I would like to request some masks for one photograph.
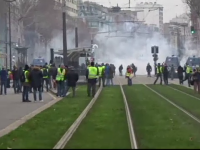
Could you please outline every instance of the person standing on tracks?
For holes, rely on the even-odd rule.
[[[190,82],[192,71],[193,73],[192,67],[191,67],[187,64],[186,63],[185,75],[185,79],[183,81],[184,83],[187,79],[188,83],[188,87],[191,87]]]
[[[79,79],[79,76],[77,72],[76,74],[74,67],[70,67],[69,70],[69,71],[66,76],[67,83],[66,92],[66,96],[70,88],[72,88],[72,96],[75,97],[75,92],[76,94],[75,89],[76,89],[76,85]]]
[[[103,74],[102,70],[103,72],[103,68],[100,64],[98,67],[99,73],[99,88],[103,82],[102,77],[102,72]]]
[[[39,95],[39,100],[40,102],[44,101],[42,99],[42,92],[43,78],[43,74],[39,67],[33,67],[32,72],[31,70],[30,75],[31,85],[33,89],[33,95],[35,103],[37,100],[37,96],[36,94],[38,91]]]
[[[175,69],[173,65],[171,65],[170,74],[171,80],[173,80],[174,79]]]
[[[164,63],[163,76],[164,84],[167,85],[168,85],[168,74],[169,76],[168,66],[165,64]]]
[[[57,87],[57,96],[60,97],[64,97],[64,81],[65,71],[65,67],[63,64],[62,66],[58,68],[56,77]]]
[[[87,84],[87,93],[89,98],[91,95],[91,89],[92,91],[92,97],[94,97],[96,93],[96,87],[97,79],[99,75],[99,71],[97,67],[94,66],[94,62],[91,62],[90,68],[89,66],[86,72],[86,78],[88,83]]]
[[[194,69],[193,72],[194,72],[191,76],[191,85],[194,85],[194,92],[200,94],[200,73],[198,69]]]
[[[160,83],[162,86],[162,79],[163,67],[159,64],[161,63],[158,63],[157,68],[157,75],[156,79],[154,83],[154,86],[156,84],[159,78],[160,78]]]
[[[133,68],[132,70],[131,66],[129,66],[127,67],[126,76],[128,84],[128,86],[131,86],[132,84],[132,76],[134,76],[133,73]]]
[[[183,74],[184,70],[183,67],[179,66],[177,70],[179,81],[180,85],[184,84],[183,83]]]

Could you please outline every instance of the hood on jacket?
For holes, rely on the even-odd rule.
[[[29,70],[29,66],[27,65],[26,64],[24,70]]]
[[[36,67],[36,66],[31,69],[34,71],[40,71],[40,67]]]

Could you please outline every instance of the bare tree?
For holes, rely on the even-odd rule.
[[[200,0],[183,0],[183,2],[187,4],[190,9],[191,13],[195,13],[199,16],[197,17],[200,17]]]

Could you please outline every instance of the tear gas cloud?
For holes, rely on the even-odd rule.
[[[148,29],[138,27],[138,25],[133,23],[124,23],[123,28],[127,31],[123,32],[113,32],[101,34],[97,34],[94,38],[99,48],[95,50],[95,56],[96,62],[101,63],[113,63],[116,67],[116,71],[118,71],[118,67],[122,64],[124,68],[123,72],[127,66],[133,63],[137,66],[138,70],[137,69],[137,74],[142,75],[146,75],[146,67],[149,62],[154,69],[154,64],[152,55],[151,50],[151,46],[159,46],[159,52],[158,56],[159,58],[158,63],[163,63],[167,56],[178,55],[178,51],[170,47],[163,35],[157,32],[154,32],[151,37],[146,35],[148,35]],[[53,48],[56,50],[61,49],[63,46],[62,33],[57,32],[59,33],[53,38],[48,46],[48,49]],[[189,42],[186,42],[186,49],[183,53],[181,59],[181,65],[184,65],[188,57],[190,57],[197,54],[197,52],[193,50],[189,50]],[[69,49],[74,48],[75,46],[75,37],[74,30],[69,30],[67,36],[67,45]],[[84,41],[81,43],[79,43],[80,48],[83,45],[88,47],[90,43],[85,44]],[[49,50],[46,55],[47,61],[49,61],[50,55]],[[114,24],[111,29],[110,27],[109,31],[113,31],[116,29]],[[107,32],[107,29],[103,29],[103,30],[98,32]],[[135,30],[134,34],[130,32]]]
[[[103,34],[97,34],[95,38],[98,44],[99,48],[95,51],[96,53],[96,57],[98,61],[108,63],[114,63],[117,68],[116,72],[117,70],[118,72],[118,67],[122,64],[124,68],[133,63],[137,66],[138,70],[137,69],[137,74],[142,75],[146,74],[146,67],[149,62],[153,68],[154,67],[153,56],[152,58],[151,47],[154,46],[159,46],[159,55],[158,53],[159,58],[158,62],[162,64],[165,60],[167,56],[176,55],[176,51],[170,48],[170,47],[167,42],[161,34],[157,33],[153,33],[151,38],[149,35],[147,30],[146,32],[145,29],[140,30],[138,26],[131,23],[124,23],[126,32],[122,32]],[[130,30],[134,31],[138,30],[132,34],[130,34]],[[113,31],[115,29],[113,28],[109,30]],[[139,29],[141,33],[136,33],[139,32]],[[114,36],[119,36],[117,37]]]
[[[138,68],[137,73],[139,75],[143,75],[147,74],[146,71],[146,67],[149,62],[153,69],[154,68],[154,64],[151,49],[152,46],[159,46],[159,52],[158,56],[159,58],[158,63],[162,63],[165,62],[167,56],[171,56],[173,55],[180,56],[180,54],[177,50],[172,48],[168,43],[166,39],[163,36],[163,35],[157,32],[153,32],[151,37],[149,36],[147,28],[141,28],[137,25],[133,23],[124,23],[123,28],[128,32],[122,32],[102,34],[97,34],[95,37],[95,41],[97,41],[99,48],[95,51],[96,53],[96,57],[97,61],[106,63],[110,63],[115,64],[115,65],[117,69],[116,71],[118,71],[118,67],[122,64],[124,68],[133,63]],[[181,58],[179,58],[180,62],[182,66],[184,65],[188,57],[190,57],[194,55],[197,55],[196,51],[192,50],[189,49],[187,45],[189,45],[189,41],[187,42],[186,43],[186,50],[181,54]],[[112,29],[108,29],[111,31],[115,30],[115,26],[112,26]],[[131,34],[130,35],[130,31],[136,31]],[[102,31],[104,32],[107,30],[105,29]],[[114,36],[119,36],[117,37]]]

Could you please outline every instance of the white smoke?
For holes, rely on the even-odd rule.
[[[137,74],[142,75],[146,74],[146,67],[149,62],[153,68],[154,65],[153,58],[153,56],[152,58],[151,47],[154,46],[159,46],[159,55],[158,53],[159,58],[158,63],[163,63],[165,60],[167,56],[176,55],[177,55],[177,51],[174,51],[167,43],[167,42],[161,34],[157,33],[153,33],[153,37],[148,37],[147,34],[136,34],[136,32],[130,36],[132,34],[125,32],[119,32],[118,31],[117,36],[121,36],[119,37],[113,37],[117,34],[115,33],[103,34],[97,34],[95,37],[95,41],[97,41],[99,48],[100,49],[96,50],[96,55],[97,61],[107,63],[114,63],[117,68],[116,72],[117,71],[119,66],[122,64],[124,68],[133,63],[137,66],[138,69]],[[132,23],[126,23],[123,25],[126,29],[126,31],[132,30],[134,26],[137,26]],[[147,31],[140,31],[144,33]]]

